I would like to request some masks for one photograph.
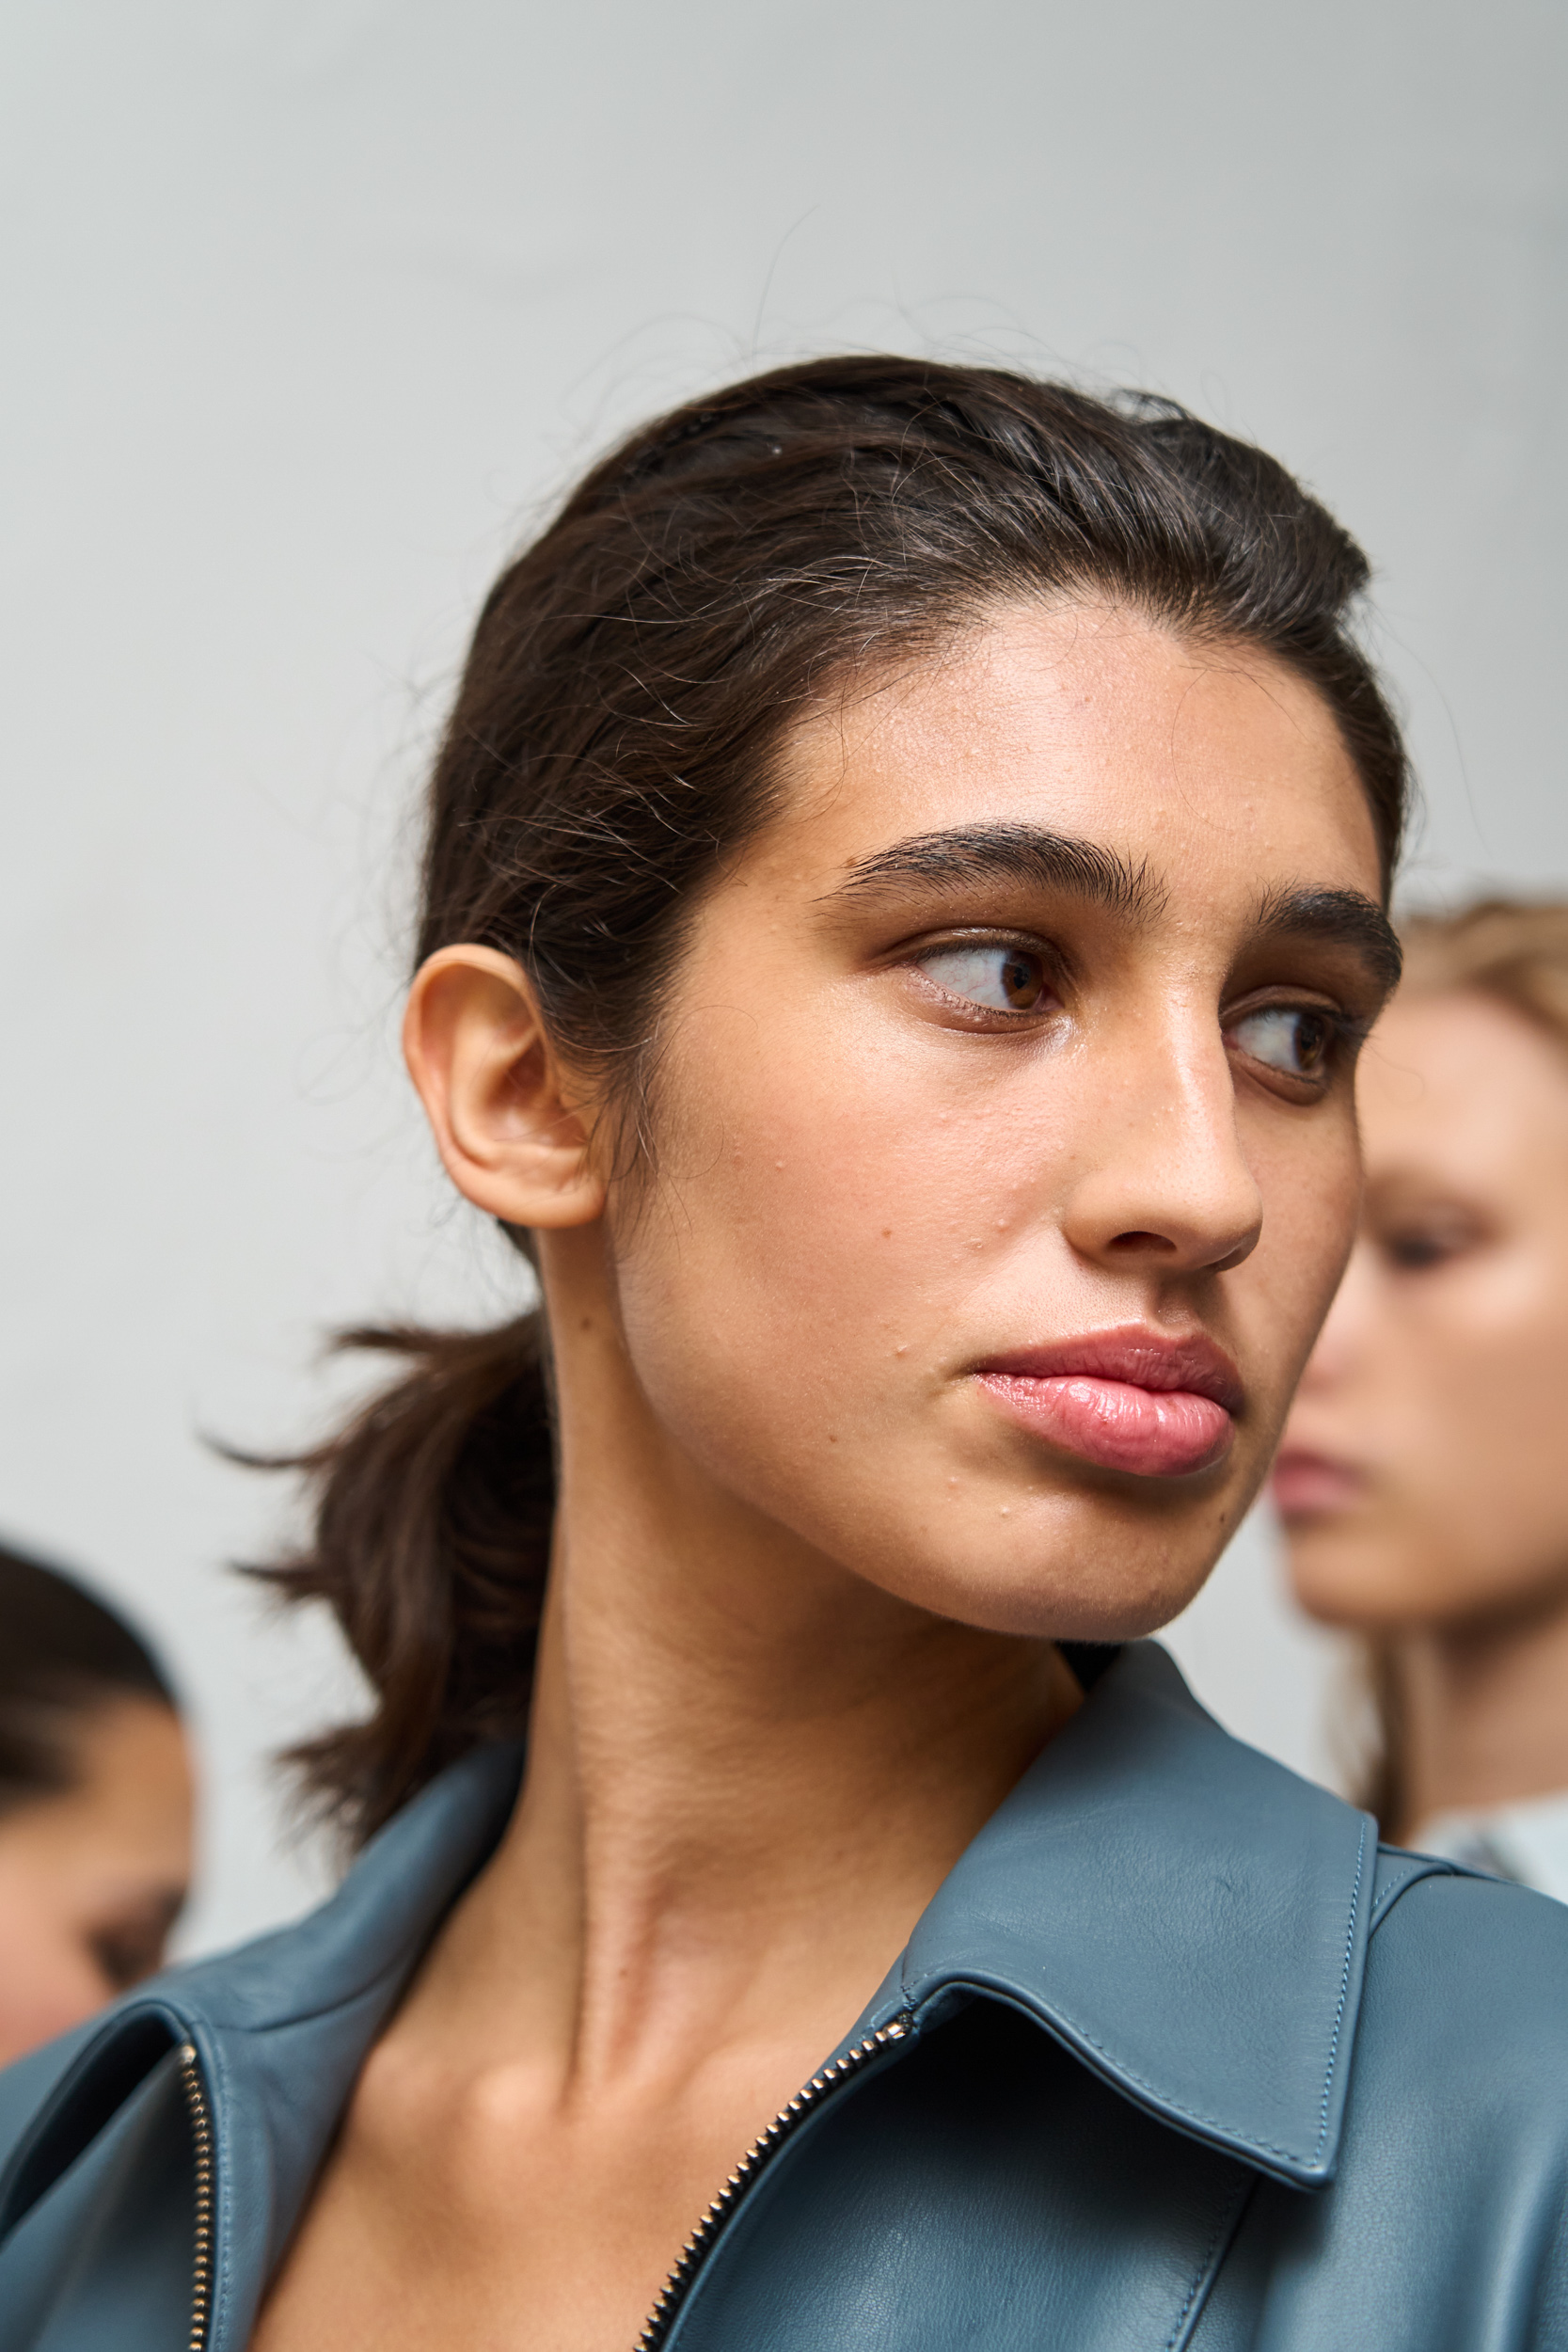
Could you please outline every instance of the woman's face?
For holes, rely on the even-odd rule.
[[[1379,1009],[1388,965],[1375,840],[1362,789],[1326,708],[1309,687],[1253,650],[1196,647],[1124,611],[1017,609],[955,649],[836,707],[793,740],[783,812],[697,908],[657,1065],[652,1185],[610,1191],[609,1233],[622,1344],[662,1443],[728,1499],[888,1591],[946,1616],[1001,1630],[1110,1638],[1149,1629],[1185,1605],[1259,1486],[1352,1238],[1360,1183],[1351,1089],[1354,1029]]]
[[[1364,1056],[1359,1097],[1369,1181],[1360,1238],[1291,1419],[1275,1486],[1289,1534],[1292,1575],[1304,1606],[1327,1621],[1371,1629],[1449,1625],[1568,1599],[1568,1471],[1561,1435],[1568,1387],[1568,1052],[1518,1013],[1476,993],[1442,992],[1400,998]]]
[[[0,1817],[0,2066],[68,2029],[161,1963],[169,1931],[183,1900],[191,1870],[193,1790],[185,1738],[171,1708],[129,1695],[109,1700],[70,1720],[68,1736],[75,1779],[69,1789],[24,1799]]]

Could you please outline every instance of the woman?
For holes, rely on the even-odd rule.
[[[1568,2146],[1568,1918],[1530,1895],[1372,1850],[1363,1818],[1225,1738],[1143,1635],[1184,1606],[1259,1484],[1353,1234],[1359,1184],[1350,1073],[1398,964],[1382,904],[1402,811],[1403,752],[1346,619],[1367,570],[1352,542],[1273,462],[1163,405],[1097,401],[1006,373],[865,357],[781,371],[657,421],[595,469],[486,603],[434,781],[407,1057],[450,1175],[535,1259],[545,1311],[485,1337],[380,1333],[408,1375],[319,1455],[316,1541],[284,1581],[335,1607],[372,1685],[373,1712],[312,1750],[313,1783],[369,1845],[332,1905],[265,1946],[178,1976],[12,2086],[0,2272],[24,2345],[161,2347],[178,2324],[215,2352],[432,2352],[432,2347],[942,2347],[1547,2344],[1568,2299],[1559,2219]]]
[[[1568,1899],[1568,1492],[1561,1436],[1568,1370],[1568,906],[1488,900],[1449,918],[1424,916],[1407,927],[1408,978],[1362,1064],[1361,1115],[1369,1183],[1360,1240],[1297,1399],[1275,1477],[1297,1592],[1311,1613],[1364,1637],[1378,1717],[1369,1800],[1393,1836]]]
[[[145,1644],[119,1617],[64,1574],[25,1554],[0,1548],[0,2064],[9,2061],[87,2018],[162,1965],[170,1929],[185,1899],[191,1868],[192,1776],[186,1740],[169,1682]]]

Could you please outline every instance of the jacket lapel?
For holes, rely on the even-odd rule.
[[[1074,1721],[1048,1748],[961,1859],[916,1927],[901,1964],[854,2034],[908,2010],[928,2027],[968,1994],[990,1994],[1031,2018],[1115,2093],[1191,2139],[1302,2188],[1325,2184],[1334,2173],[1367,1942],[1373,1843],[1365,1818],[1226,1735],[1194,1701],[1170,1660],[1152,1643],[1124,1648]],[[55,2186],[177,2042],[196,2043],[213,2113],[217,2198],[213,2352],[239,2352],[368,2051],[448,1908],[490,1853],[515,1799],[520,1751],[479,1750],[450,1770],[370,1844],[333,1899],[305,1921],[234,1954],[169,1973],[73,2041],[0,2177],[0,2243]]]
[[[208,2342],[212,2352],[236,2352],[248,2339],[262,2289],[296,2219],[367,2053],[442,1918],[492,1851],[515,1799],[522,1751],[500,1746],[476,1751],[443,1774],[369,1844],[333,1899],[301,1922],[232,1953],[171,1971],[110,2010],[86,2036],[71,2037],[66,2061],[0,2173],[0,2265],[6,2241],[92,2144],[173,2047],[191,2042],[198,2051],[214,2139],[214,2300]],[[182,2199],[169,2216],[189,2261],[190,2204]]]
[[[1371,1825],[1349,1807],[1227,1737],[1196,1704],[1164,1651],[1131,1645],[972,1845],[917,1925],[904,1957],[834,2059],[897,2017],[908,2021],[895,2055],[849,2076],[738,2200],[674,2313],[663,2352],[783,2352],[805,2341],[868,2352],[989,2351],[1180,2352],[1198,2330],[1211,2288],[1261,2171],[1307,2190],[1333,2177],[1364,1964],[1373,1876]]]
[[[917,1927],[905,1955],[894,2004],[930,2013],[950,1987],[990,1991],[1026,2010],[1114,2088],[1161,2120],[1290,2184],[1317,2187],[1334,2177],[1367,1946],[1375,1835],[1369,1819],[1223,1732],[1195,1701],[1164,1651],[1144,1642],[1124,1650],[1073,1722],[1044,1753],[954,1869]]]

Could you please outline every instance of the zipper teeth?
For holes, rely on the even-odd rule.
[[[210,2112],[197,2048],[187,2042],[180,2051],[182,2077],[194,2140],[196,2201],[192,2308],[188,2352],[203,2352],[211,2315],[213,2275],[214,2141]]]
[[[682,2297],[710,2249],[715,2234],[737,2199],[762,2167],[826,2095],[837,2090],[869,2059],[908,2036],[913,2018],[906,2011],[870,2034],[813,2077],[775,2118],[743,2155],[711,2204],[702,2216],[671,2271],[638,2340],[635,2352],[658,2352],[673,2327]],[[199,2344],[193,2343],[192,2352],[200,2352]]]

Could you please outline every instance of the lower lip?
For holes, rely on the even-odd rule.
[[[1098,1466],[1143,1476],[1182,1476],[1211,1468],[1227,1453],[1235,1428],[1230,1413],[1217,1402],[1190,1391],[1160,1391],[1096,1375],[1067,1375],[1035,1377],[1007,1374],[982,1374],[981,1383],[1011,1418],[1032,1433]]]
[[[1319,1457],[1285,1456],[1277,1462],[1271,1480],[1270,1495],[1280,1516],[1288,1520],[1347,1511],[1362,1499],[1363,1482],[1359,1472],[1342,1464]]]

